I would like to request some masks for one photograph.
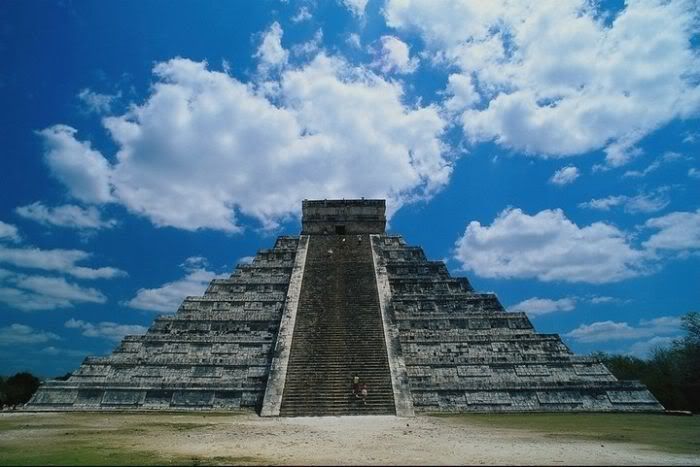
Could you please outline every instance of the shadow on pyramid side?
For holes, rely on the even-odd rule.
[[[495,295],[475,292],[466,278],[452,278],[442,261],[428,261],[420,247],[408,246],[401,236],[385,234],[385,204],[383,200],[325,200],[303,202],[302,235],[279,237],[272,249],[259,251],[251,264],[240,264],[229,278],[213,280],[202,297],[187,297],[174,315],[157,317],[145,335],[126,337],[109,357],[88,357],[67,381],[45,381],[25,408],[32,410],[218,410],[254,409],[264,416],[387,414],[410,416],[417,412],[632,411],[663,411],[663,407],[640,382],[618,380],[595,358],[574,355],[556,334],[538,334],[525,314],[506,312]]]

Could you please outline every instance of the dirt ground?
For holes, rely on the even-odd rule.
[[[94,435],[95,442],[114,443],[137,452],[152,452],[158,459],[181,464],[186,459],[209,463],[312,464],[532,464],[563,465],[650,464],[700,464],[700,455],[677,454],[657,451],[653,447],[627,443],[576,439],[523,430],[495,428],[452,418],[432,417],[401,418],[386,416],[283,418],[261,418],[253,414],[229,415],[195,414],[182,415],[162,414],[89,414],[3,413],[0,418],[4,426],[0,433],[0,447],[25,440],[38,446],[43,438],[61,435]],[[10,425],[23,427],[14,430]]]

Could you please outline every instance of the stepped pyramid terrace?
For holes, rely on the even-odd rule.
[[[385,414],[409,416],[422,412],[600,411],[660,411],[664,409],[641,383],[617,380],[602,363],[591,357],[574,355],[556,334],[538,334],[525,314],[506,312],[494,294],[475,292],[466,277],[452,277],[443,262],[428,260],[420,247],[408,245],[401,236],[385,234],[385,202],[381,200],[304,200],[301,235],[279,237],[272,249],[260,250],[250,264],[240,264],[229,278],[213,280],[202,297],[187,297],[174,315],[158,317],[145,335],[127,336],[109,357],[88,357],[67,381],[46,381],[27,406],[35,410],[113,410],[117,409],[220,410],[251,408],[266,416]],[[358,375],[369,389],[365,405],[351,393],[353,375]]]

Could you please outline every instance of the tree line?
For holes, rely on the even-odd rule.
[[[0,410],[7,407],[12,408],[23,405],[29,401],[38,388],[41,382],[40,378],[28,372],[19,372],[12,376],[8,377],[4,377],[0,375]],[[66,381],[71,376],[71,372],[51,379]]]
[[[21,372],[7,378],[0,376],[0,409],[6,407],[14,408],[27,402],[38,388],[40,383],[40,379],[28,372]]]
[[[598,357],[618,379],[633,379],[641,381],[654,395],[667,410],[684,410],[696,413],[700,412],[700,313],[692,312],[682,317],[682,327],[686,334],[684,337],[675,340],[670,346],[653,349],[649,357],[645,359],[627,355],[615,355],[603,353],[597,353],[593,355]]]

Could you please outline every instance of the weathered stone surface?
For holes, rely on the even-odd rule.
[[[152,410],[173,409],[184,410],[231,409],[243,407],[259,407],[265,389],[270,363],[298,245],[298,237],[280,237],[272,249],[260,251],[251,264],[239,265],[229,278],[213,280],[202,297],[187,297],[174,316],[159,316],[144,336],[127,336],[109,357],[88,357],[67,381],[50,381],[45,383],[30,402],[29,408],[53,410],[79,410],[143,408]]]
[[[302,235],[298,244],[294,267],[292,271],[283,313],[275,346],[267,385],[261,410],[261,416],[279,416],[284,392],[291,349],[292,340],[296,321],[296,317],[304,272],[309,236]]]
[[[401,350],[416,411],[485,412],[528,411],[631,411],[663,409],[642,384],[618,381],[604,365],[592,358],[573,355],[557,334],[538,334],[525,314],[505,312],[495,295],[475,292],[466,278],[452,278],[443,263],[427,260],[421,248],[408,246],[400,236],[380,235],[373,238],[378,264],[387,271],[390,290],[387,309],[399,333]]]
[[[263,415],[357,413],[349,400],[349,378],[364,369],[374,387],[366,413],[395,413],[406,417],[418,412],[602,411],[655,411],[664,409],[640,382],[619,381],[595,358],[573,355],[557,334],[537,334],[526,314],[506,312],[494,294],[475,292],[466,278],[452,278],[443,262],[428,260],[420,247],[408,246],[400,236],[385,234],[385,209],[383,200],[326,200],[303,202],[302,237],[279,237],[273,249],[260,250],[251,264],[239,265],[229,278],[213,280],[202,297],[187,297],[174,315],[157,317],[145,336],[127,336],[109,357],[88,357],[67,381],[49,381],[43,384],[28,405],[32,409],[55,410],[210,410],[260,408]]]
[[[391,378],[369,236],[365,234],[331,235],[310,236],[303,281],[300,296],[280,414],[286,416],[377,414],[396,414]],[[355,375],[359,376],[361,384],[367,384],[369,390],[366,400],[362,401],[352,395],[352,382]]]
[[[350,234],[371,234],[384,233],[386,220],[385,215],[385,200],[304,200],[302,204],[303,217],[302,222],[302,234],[337,234],[341,235]]]

